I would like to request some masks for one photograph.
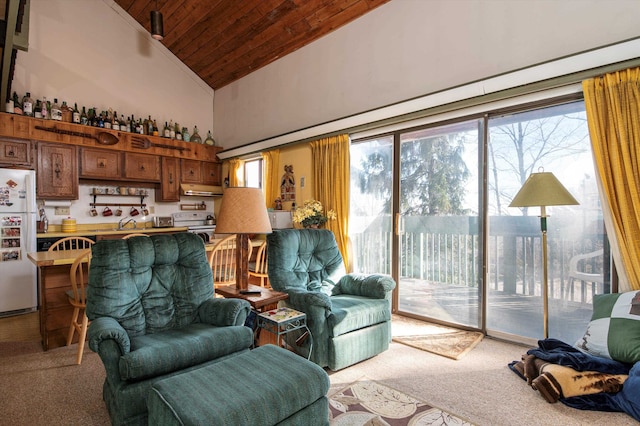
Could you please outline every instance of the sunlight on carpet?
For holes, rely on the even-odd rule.
[[[332,426],[388,425],[392,426],[415,425],[470,425],[472,424],[452,414],[379,383],[364,378],[329,396],[330,420]]]
[[[460,330],[428,323],[401,316],[394,315],[392,321],[393,341],[449,358],[458,360],[474,348],[483,339],[483,334],[479,332]]]

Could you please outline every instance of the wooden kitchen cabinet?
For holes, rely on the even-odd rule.
[[[38,143],[38,157],[36,173],[37,193],[38,198],[43,199],[63,199],[67,200],[78,199],[78,187],[79,183],[77,161],[76,147],[72,145],[66,145],[46,143]]]
[[[20,138],[30,138],[30,127],[31,121],[29,117],[11,114],[0,114],[0,134]]]
[[[132,180],[148,182],[161,182],[160,157],[152,155],[129,153],[124,154],[124,177]]]
[[[213,185],[221,185],[222,176],[221,175],[221,164],[217,162],[207,162],[192,160],[187,160],[183,159],[181,162],[181,182],[184,183],[198,184]]]
[[[25,166],[29,168],[33,168],[33,153],[31,141],[6,138],[0,138],[0,165],[5,166]]]
[[[80,178],[96,178],[100,179],[119,178],[122,176],[121,166],[122,162],[120,152],[112,151],[102,149],[80,148]]]
[[[215,162],[202,162],[202,180],[203,184],[208,185],[222,186],[222,167],[221,163]]]
[[[195,160],[181,160],[181,183],[189,183],[202,184],[202,162]]]
[[[156,189],[156,193],[155,195],[156,201],[169,202],[180,201],[180,159],[169,157],[163,157],[161,161],[161,174],[162,180],[159,188]]]

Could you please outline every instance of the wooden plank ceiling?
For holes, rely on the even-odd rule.
[[[115,2],[145,28],[150,31],[150,11],[159,9],[163,16],[165,38],[161,42],[177,57],[214,89],[220,88],[298,49],[389,1],[384,0],[169,0],[115,0]]]

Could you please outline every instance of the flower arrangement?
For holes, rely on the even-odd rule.
[[[301,224],[304,228],[313,227],[318,227],[326,223],[328,219],[334,220],[337,218],[335,211],[331,210],[327,211],[325,216],[323,212],[323,206],[319,201],[313,200],[306,200],[303,205],[297,208],[293,213],[293,222]]]

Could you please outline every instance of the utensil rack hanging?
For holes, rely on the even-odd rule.
[[[134,195],[112,194],[93,194],[93,202],[89,204],[92,207],[102,207],[118,205],[116,206],[136,207],[134,206],[146,207],[147,203],[144,203],[144,200],[147,195]],[[118,202],[112,203],[97,203],[96,201],[98,196],[105,197],[112,197],[116,196],[121,197],[140,197],[140,203],[122,203]]]

